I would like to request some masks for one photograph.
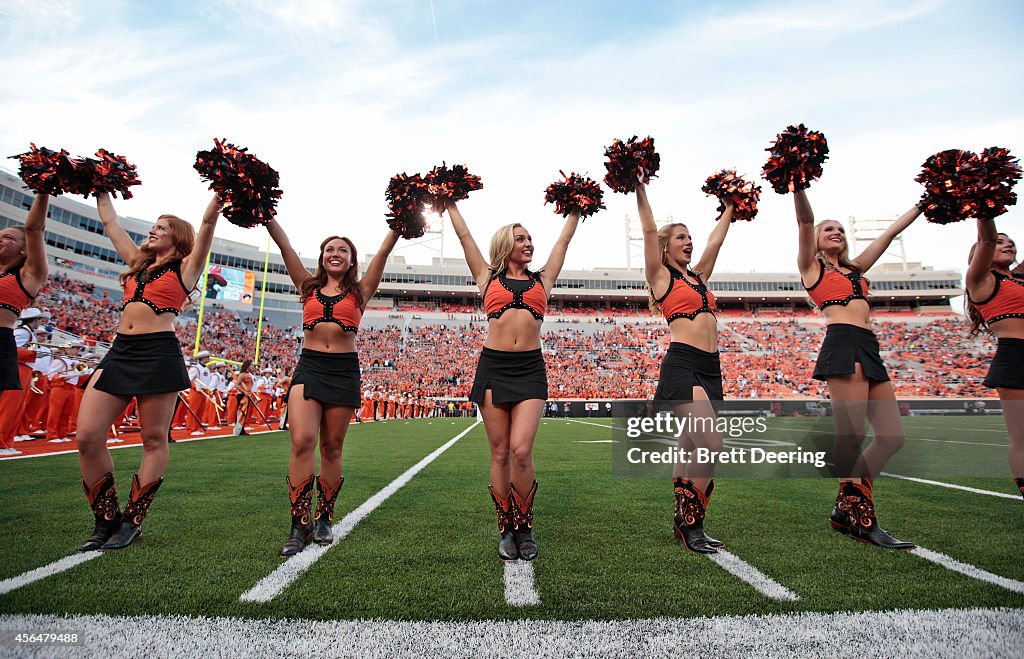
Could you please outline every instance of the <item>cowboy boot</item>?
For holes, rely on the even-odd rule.
[[[678,477],[673,480],[676,503],[674,522],[674,529],[675,537],[683,541],[687,549],[691,551],[708,554],[717,553],[716,548],[710,544],[709,540],[703,531],[703,520],[705,516],[707,505],[707,497],[687,479]]]
[[[142,525],[157,491],[162,484],[163,476],[143,487],[139,483],[138,474],[133,474],[129,501],[124,509],[120,526],[102,546],[102,550],[115,550],[127,547],[141,535]]]
[[[848,482],[844,484],[843,496],[839,504],[839,509],[850,517],[851,522],[849,535],[858,541],[886,548],[904,550],[916,548],[913,543],[901,541],[894,538],[887,532],[878,526],[873,499],[873,491],[871,479],[864,479],[863,483]]]
[[[715,486],[712,478],[709,482],[705,495],[705,499],[708,507]],[[720,541],[709,536],[705,533],[705,538],[710,546],[717,548],[724,547],[724,542]]]
[[[835,504],[829,518],[830,523],[833,529],[845,535],[849,535],[852,521],[849,515],[840,508],[840,504],[843,498],[844,487],[853,481],[845,480],[840,480],[839,485],[839,489],[835,499]]]
[[[97,550],[111,537],[121,522],[122,516],[119,505],[113,474],[108,472],[89,488],[83,479],[83,487],[95,518],[94,531],[87,541],[78,549],[79,553]]]
[[[291,485],[290,477],[286,477],[291,503],[291,529],[288,537],[280,553],[281,556],[292,556],[303,550],[307,544],[311,541],[313,533],[313,523],[311,517],[312,493],[314,485],[315,475],[311,475],[297,487]]]
[[[537,489],[537,482],[534,481],[530,490],[524,499],[516,490],[514,485],[510,484],[510,491],[512,502],[512,509],[515,528],[514,532],[519,558],[528,561],[535,559],[538,554],[538,547],[532,533],[533,525],[533,510],[534,500]]]
[[[344,477],[340,477],[335,487],[325,486],[321,478],[317,478],[317,504],[314,518],[315,522],[313,540],[319,545],[330,545],[333,541],[332,524],[335,503],[344,482]]]
[[[511,495],[502,498],[490,484],[488,487],[498,516],[498,529],[500,537],[498,548],[498,556],[503,560],[511,561],[519,559],[519,551],[516,543],[515,530],[515,523],[513,509],[513,503]]]
[[[1023,498],[1024,496],[1024,478],[1015,478],[1015,483],[1017,486]]]

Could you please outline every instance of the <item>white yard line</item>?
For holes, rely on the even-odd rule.
[[[240,602],[268,602],[279,595],[306,571],[325,553],[333,546],[345,538],[359,523],[433,461],[476,427],[481,422],[477,421],[421,460],[350,513],[332,527],[334,538],[333,544],[325,546],[312,545],[283,562],[275,571],[265,577],[252,588],[241,595]]]
[[[17,576],[0,581],[0,596],[47,577],[67,570],[101,556],[104,552],[96,551],[76,553],[44,566],[28,571]]]
[[[972,565],[964,563],[946,555],[922,547],[918,547],[908,552],[950,570],[978,580],[993,584],[1016,593],[1024,593],[1024,582],[997,575]]]
[[[1005,608],[926,611],[875,611],[856,613],[801,613],[743,616],[595,621],[484,620],[463,622],[354,620],[340,621],[144,616],[127,617],[42,615],[0,616],[0,629],[8,634],[13,631],[76,631],[85,639],[73,648],[74,656],[103,658],[122,655],[191,657],[230,656],[421,656],[474,657],[484,656],[577,657],[600,654],[606,656],[677,656],[684,647],[687,655],[726,657],[777,656],[988,656],[1024,656],[1024,610]]]
[[[535,587],[533,564],[528,561],[517,560],[504,562],[504,590],[506,603],[511,606],[519,607],[540,605],[540,599]]]
[[[881,472],[880,476],[893,478],[958,490],[984,495],[1015,500],[1021,500],[1021,495],[1017,495],[981,489],[949,483],[900,475],[887,472]]]
[[[800,596],[783,586],[738,557],[719,547],[716,554],[707,554],[708,558],[733,575],[745,582],[764,595],[774,600],[787,601],[800,601]]]
[[[1,461],[8,460],[15,460],[47,457],[59,455],[74,454],[78,453],[77,449],[60,451],[37,454],[4,457]],[[220,435],[197,437],[191,437],[179,439],[174,442],[179,444],[193,442],[217,439],[233,438],[238,436],[228,434],[226,435]],[[108,450],[114,450],[132,448],[142,448],[142,442],[135,444],[107,445]],[[262,430],[264,431],[248,432],[246,436],[252,436],[271,433],[282,432],[278,430]]]

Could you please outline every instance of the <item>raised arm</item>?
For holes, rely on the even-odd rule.
[[[711,233],[706,247],[699,261],[693,269],[696,273],[700,274],[705,282],[710,278],[725,238],[731,226],[735,208],[735,202],[730,198],[721,199],[725,206],[725,210],[718,219],[716,227]]]
[[[797,265],[802,279],[816,277],[815,269],[817,258],[817,246],[815,240],[814,224],[815,220],[811,206],[804,190],[794,191],[793,196],[798,227],[798,248]]]
[[[121,259],[127,264],[131,264],[136,259],[140,252],[140,248],[134,243],[129,235],[119,224],[109,193],[99,192],[97,196],[97,210],[107,235]]]
[[[638,183],[636,190],[638,213],[642,231],[644,247],[645,269],[645,278],[652,290],[656,289],[667,289],[670,274],[663,264],[663,251],[659,244],[658,237],[658,228],[646,192],[646,185]]]
[[[553,248],[545,265],[540,273],[540,280],[546,291],[551,291],[563,266],[567,250],[578,226],[580,216],[578,212],[572,212],[567,218],[563,227],[562,231]]]
[[[205,210],[192,252],[182,260],[181,274],[183,282],[190,287],[194,287],[203,271],[209,253],[211,249],[216,225],[222,205],[218,197],[214,195]]]
[[[49,198],[48,194],[36,194],[25,221],[25,249],[26,257],[21,272],[22,283],[29,293],[37,294],[46,280],[48,271],[45,250],[44,230]]]
[[[382,278],[387,259],[393,250],[399,238],[399,234],[393,231],[389,231],[380,247],[368,265],[365,273],[359,284],[364,306],[376,293]]]
[[[915,220],[921,215],[921,209],[915,206],[898,218],[862,252],[852,261],[861,272],[865,272],[872,267],[888,248],[893,240]]]
[[[991,266],[997,245],[998,233],[993,219],[977,219],[978,237],[973,256],[967,270],[965,277],[965,284],[969,297],[980,300],[984,300],[991,294],[994,287],[995,280],[991,273]]]
[[[483,257],[467,226],[465,221],[455,202],[449,202],[446,207],[457,235],[462,246],[467,264],[475,281],[481,288],[489,277],[489,265]]]
[[[301,290],[302,284],[312,275],[302,263],[298,255],[292,246],[287,235],[276,219],[272,219],[266,226],[271,238],[279,248],[287,271],[296,289]]]

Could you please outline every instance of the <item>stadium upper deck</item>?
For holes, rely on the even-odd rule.
[[[106,288],[118,289],[116,277],[125,268],[106,238],[94,206],[68,197],[52,198],[46,234],[52,272],[68,274]],[[370,306],[390,308],[406,303],[433,305],[443,302],[476,307],[479,297],[464,260],[435,258],[431,265],[411,265],[398,255],[389,260],[378,294]],[[563,270],[551,295],[553,308],[585,307],[602,309],[616,307],[646,309],[647,296],[642,269],[598,268],[591,270]],[[910,264],[908,269],[883,263],[870,271],[874,305],[904,309],[933,308],[948,309],[949,298],[963,294],[959,271],[937,271],[920,264]],[[808,306],[806,296],[795,271],[788,273],[716,273],[709,283],[722,309],[794,311]],[[256,297],[260,292],[265,252],[252,245],[215,238],[210,264],[256,272]],[[270,253],[266,293],[266,308],[281,313],[300,312],[295,290],[288,277],[279,254]],[[0,228],[23,223],[32,199],[16,175],[0,169]],[[141,240],[152,222],[123,216],[122,224],[134,239]],[[226,300],[217,303],[243,314],[255,308],[245,303]],[[315,261],[308,258],[302,260],[312,269]]]

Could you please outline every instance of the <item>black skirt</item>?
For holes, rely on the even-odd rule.
[[[546,400],[548,396],[548,385],[544,360],[540,349],[519,352],[501,351],[484,347],[480,356],[469,400],[479,404],[483,404],[486,390],[490,389],[492,393],[492,403],[497,404],[513,403],[534,399]]]
[[[1001,338],[998,342],[997,349],[992,361],[987,375],[983,382],[985,386],[992,388],[1024,389],[1024,339],[1010,338]]]
[[[890,380],[880,354],[880,348],[876,336],[871,330],[848,324],[834,323],[828,325],[825,338],[820,349],[813,374],[814,379],[825,381],[829,376],[842,375],[851,375],[855,373],[855,363],[861,363],[864,375],[870,381],[885,382]]]
[[[183,391],[190,388],[190,382],[179,342],[173,331],[132,335],[118,333],[109,351],[95,369],[101,372],[94,386],[98,390],[115,395],[128,396],[141,396]]]
[[[358,408],[361,404],[361,382],[358,357],[356,352],[338,353],[324,352],[303,348],[292,376],[289,392],[290,397],[291,389],[298,385],[303,385],[303,399],[314,400],[324,405],[332,405]]]
[[[711,401],[722,401],[724,397],[719,353],[704,351],[685,343],[671,342],[663,360],[660,371],[658,385],[654,397],[654,401],[693,401],[693,388],[697,386],[702,387]]]
[[[21,384],[18,369],[17,349],[12,328],[0,328],[0,391],[7,390],[21,390]]]

